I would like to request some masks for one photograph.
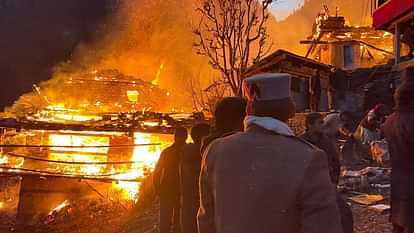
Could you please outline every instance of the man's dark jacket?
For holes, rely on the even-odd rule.
[[[393,223],[410,229],[414,229],[414,110],[408,111],[397,111],[388,118],[382,128],[383,133],[388,143],[391,157],[392,171],[391,183],[392,189],[391,199],[392,211],[392,216],[391,218]]]
[[[201,166],[201,155],[200,150],[201,144],[188,144],[183,148],[183,152],[181,157],[180,170],[180,174],[181,202],[181,227],[182,233],[197,233],[197,213],[200,205],[199,200],[199,178]]]
[[[339,180],[340,172],[340,156],[335,143],[335,139],[330,139],[325,136],[326,135],[307,132],[306,132],[300,136],[300,138],[309,142],[316,146],[325,152],[327,156],[327,158],[329,169],[331,180],[335,185],[337,185]]]
[[[181,152],[186,143],[175,143],[169,147],[162,152],[159,160],[156,166],[154,173],[154,185],[156,190],[161,198],[171,200],[169,201],[178,202],[179,200],[179,195],[180,191],[179,184],[180,186],[179,175],[179,167]]]

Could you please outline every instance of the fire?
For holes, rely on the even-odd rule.
[[[156,77],[152,82],[153,85],[159,85],[160,80],[160,76],[162,71],[164,68],[164,64],[162,63],[159,68],[157,72]]]
[[[61,161],[84,162],[94,161],[95,162],[106,162],[107,160],[108,147],[89,147],[81,148],[84,146],[109,146],[109,137],[95,136],[88,136],[72,134],[71,135],[63,134],[50,134],[49,137],[49,145],[56,146],[70,146],[68,147],[52,147],[49,155],[49,159],[54,160]],[[106,166],[100,165],[59,165],[58,168],[68,171],[72,172],[81,173],[89,175],[96,175],[104,172]]]
[[[80,110],[78,109],[74,109],[66,108],[64,104],[57,104],[53,105],[50,105],[36,114],[34,116],[36,120],[47,122],[60,122],[62,123],[68,121],[84,122],[87,121],[97,121],[102,119],[102,117],[97,115],[89,114],[82,114]]]
[[[66,200],[60,204],[54,208],[54,209],[49,212],[49,215],[51,215],[55,212],[59,212],[61,210],[65,207],[69,205],[69,202],[70,201]]]
[[[72,165],[64,164],[54,165],[56,170],[84,175],[94,175],[120,173],[112,176],[110,178],[126,180],[134,180],[144,178],[154,169],[162,150],[170,140],[170,136],[166,136],[154,134],[150,134],[134,132],[134,144],[152,144],[161,143],[161,145],[143,146],[135,146],[129,160],[135,163],[126,167],[118,168],[110,167],[104,164],[78,165]],[[49,135],[49,145],[56,146],[50,148],[49,159],[61,161],[86,162],[107,162],[110,143],[110,136],[116,136],[109,133],[97,135],[86,132],[80,133],[63,131],[59,133]],[[122,199],[129,200],[137,200],[140,186],[140,182],[117,181],[112,184],[113,189],[120,191]],[[90,146],[104,146],[102,147],[92,147]]]
[[[0,208],[1,210],[4,206],[4,202],[0,202]]]
[[[0,155],[0,165],[5,164],[9,163],[8,162],[8,156],[4,155]]]
[[[127,93],[127,97],[130,102],[136,103],[138,102],[139,92],[136,90],[128,90]]]
[[[63,147],[52,147],[51,150],[54,151],[76,152],[89,153],[105,154],[109,151],[107,147],[98,147],[101,146],[109,146],[109,137],[93,136],[88,136],[72,134],[49,134],[49,145],[54,146],[68,146],[67,148]],[[96,148],[92,147],[80,148],[70,148],[73,147],[81,147],[83,146],[99,146]]]
[[[3,165],[8,167],[17,168],[22,168],[24,164],[24,158],[11,158],[6,154],[1,154],[0,152],[0,165]],[[15,170],[11,170],[10,168],[10,171],[17,171]],[[4,169],[0,169],[1,172]]]
[[[102,118],[102,117],[95,115],[87,115],[69,114],[59,114],[59,113],[55,115],[55,118],[59,120],[70,121],[76,121],[81,122],[95,120],[101,120]]]
[[[130,172],[123,174],[114,176],[114,178],[121,179],[134,179],[146,176],[145,171],[152,171],[155,167],[161,153],[161,146],[152,146],[150,147],[135,147],[133,153],[131,160],[135,162],[131,167]],[[140,184],[135,182],[119,182],[114,184],[115,189],[122,189],[124,197],[131,200],[136,200],[139,190]],[[159,138],[155,137],[154,135],[141,133],[134,133],[134,140],[135,144],[145,144],[152,143],[156,140],[160,142]]]

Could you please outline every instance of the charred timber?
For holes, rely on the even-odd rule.
[[[120,132],[128,133],[132,134],[134,132],[150,133],[173,134],[175,127],[180,126],[188,128],[198,122],[205,122],[205,120],[202,113],[195,113],[187,118],[177,119],[173,118],[170,114],[148,112],[140,114],[136,113],[131,114],[129,113],[123,113],[116,115],[117,120],[107,120],[84,123],[66,123],[50,122],[31,120],[26,119],[20,120],[14,119],[14,118],[0,119],[0,128],[13,128],[19,130],[23,129],[32,130],[59,130],[82,131]],[[144,124],[147,122],[156,123],[150,126]]]

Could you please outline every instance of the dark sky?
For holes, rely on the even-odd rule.
[[[0,0],[0,111],[5,107],[12,104],[20,95],[31,90],[33,84],[49,79],[53,68],[56,64],[69,59],[73,51],[80,42],[90,42],[108,21],[116,6],[116,0]]]

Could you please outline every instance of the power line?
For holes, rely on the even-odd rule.
[[[62,178],[77,179],[94,180],[104,182],[119,182],[117,181],[126,182],[142,182],[142,179],[121,179],[111,178],[110,176],[126,174],[124,173],[118,173],[98,175],[89,176],[76,174],[61,173],[55,172],[35,170],[31,169],[19,168],[8,167],[4,166],[0,166],[0,169],[4,169],[9,171],[2,171],[1,170],[0,175],[19,176],[24,176],[55,177]],[[15,171],[10,171],[10,170],[14,170]]]
[[[151,143],[149,144],[137,144],[117,145],[103,145],[83,146],[76,146],[56,145],[33,145],[13,144],[0,144],[0,147],[7,148],[13,147],[30,148],[82,148],[109,148],[130,147],[149,146],[155,146],[162,145],[159,143]]]
[[[141,163],[143,162],[137,161],[124,161],[104,162],[80,162],[68,161],[52,160],[39,158],[30,156],[17,154],[13,153],[7,153],[7,155],[14,157],[22,158],[30,160],[45,162],[53,163],[68,164],[87,165],[107,165],[126,164],[136,164]]]

